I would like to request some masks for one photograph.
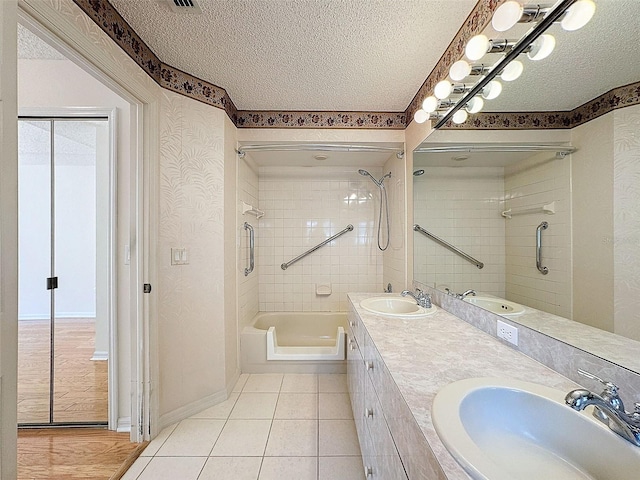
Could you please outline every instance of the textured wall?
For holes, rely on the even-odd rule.
[[[414,177],[413,185],[414,207],[414,223],[455,246],[485,264],[484,269],[479,269],[473,264],[421,234],[414,231],[414,279],[443,290],[446,286],[457,293],[472,288],[482,292],[504,297],[505,248],[504,219],[499,215],[503,208],[502,200],[504,192],[503,169],[499,167],[466,167],[462,168],[440,167],[427,167],[423,176]]]
[[[614,332],[640,341],[640,323],[637,318],[640,307],[640,162],[640,105],[614,111],[614,137],[613,141],[614,155],[614,175],[613,179],[614,209],[613,219],[614,239]]]
[[[572,130],[572,144],[578,149],[572,156],[572,211],[573,257],[573,319],[604,330],[613,331],[613,173],[613,114],[609,113]]]
[[[505,209],[511,209],[515,212],[522,209],[536,208],[554,202],[556,213],[552,215],[537,213],[514,215],[509,219],[505,219],[506,247],[506,298],[556,315],[571,318],[572,314],[571,287],[571,208],[570,175],[571,163],[569,158],[557,159],[554,153],[540,153],[509,167],[505,167]],[[537,270],[535,250],[537,226],[544,221],[548,222],[549,228],[542,231],[542,264],[548,268],[548,274],[544,275]]]
[[[225,383],[223,366],[225,361],[224,312],[224,112],[217,109],[168,91],[162,91],[160,127],[160,228],[158,240],[159,309],[160,410],[162,415],[200,400],[224,389]],[[171,247],[187,248],[189,257],[189,265],[172,266],[170,252]]]

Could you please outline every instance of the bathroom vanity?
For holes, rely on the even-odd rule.
[[[575,383],[444,310],[439,308],[431,315],[409,319],[374,314],[360,307],[360,301],[380,294],[349,294],[350,306],[347,351],[348,386],[367,479],[400,480],[466,479],[470,478],[445,447],[436,433],[430,414],[434,397],[442,387],[459,380],[477,377],[496,377],[533,382],[567,392],[578,387]]]

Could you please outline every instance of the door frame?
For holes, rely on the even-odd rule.
[[[135,76],[121,58],[116,58],[99,42],[104,38],[94,39],[82,30],[92,27],[74,21],[70,14],[55,9],[54,5],[38,0],[18,0],[18,21],[59,50],[67,57],[131,104],[131,152],[130,243],[131,261],[130,265],[131,359],[131,426],[123,425],[118,429],[131,431],[131,441],[138,443],[156,436],[159,422],[157,328],[156,295],[143,293],[143,283],[157,285],[157,276],[155,262],[149,260],[156,258],[158,177],[156,160],[159,156],[159,144],[158,131],[160,104],[159,87],[140,70],[141,75],[145,77]]]
[[[26,117],[45,120],[68,119],[79,118],[83,119],[98,118],[107,118],[109,131],[109,147],[108,210],[108,238],[107,242],[108,260],[107,273],[108,277],[107,286],[108,310],[109,344],[108,361],[108,430],[117,430],[119,413],[118,402],[119,395],[118,386],[118,361],[117,290],[117,169],[117,108],[73,107],[59,107],[55,108],[43,107],[18,107],[19,121]]]

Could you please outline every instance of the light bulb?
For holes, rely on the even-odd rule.
[[[425,122],[429,117],[431,115],[425,111],[421,109],[420,109],[415,112],[414,117],[414,121],[415,119],[416,123],[421,124]]]
[[[550,55],[553,51],[555,47],[555,39],[552,35],[548,34],[544,34],[537,38],[531,45],[531,50],[527,54],[528,58],[535,61],[544,59]]]
[[[447,80],[444,80],[437,83],[434,89],[434,94],[436,98],[440,99],[444,99],[448,97],[451,93],[453,88],[452,84]]]
[[[511,28],[521,19],[523,11],[523,7],[518,1],[507,1],[497,8],[492,19],[492,25],[495,30],[501,32],[509,30]]]
[[[573,31],[580,29],[588,23],[594,15],[596,7],[595,3],[591,0],[579,0],[568,8],[561,22],[561,25],[564,30]]]
[[[484,105],[484,102],[482,98],[478,97],[473,97],[466,105],[465,107],[468,113],[472,114],[477,113],[481,111]]]
[[[464,60],[459,60],[452,65],[449,72],[451,79],[455,81],[461,81],[471,73],[471,67],[469,63]]]
[[[467,119],[468,118],[468,114],[466,110],[464,109],[459,109],[452,117],[452,119],[453,123],[458,124],[464,123]]]
[[[492,80],[484,87],[481,94],[484,99],[491,100],[497,98],[500,94],[502,90],[502,85],[497,80]]]
[[[438,100],[437,98],[433,96],[429,96],[424,100],[422,104],[422,108],[425,112],[430,113],[435,111],[438,107]]]
[[[481,59],[488,51],[490,46],[490,42],[487,36],[483,35],[476,35],[470,39],[465,49],[465,54],[470,60],[475,61]]]
[[[504,68],[500,76],[502,80],[507,81],[513,81],[520,77],[523,71],[524,66],[521,62],[517,60],[513,60]]]

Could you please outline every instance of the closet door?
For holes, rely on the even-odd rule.
[[[49,279],[53,277],[51,185],[52,181],[52,122],[48,120],[22,120],[18,123],[19,149],[18,161],[19,165],[19,305],[18,309],[19,317],[18,328],[19,332],[18,405],[18,423],[49,423],[51,419],[51,346],[52,337],[51,318],[53,296],[48,287]]]
[[[23,425],[105,425],[108,420],[108,378],[107,361],[109,340],[107,287],[109,280],[108,235],[110,222],[108,204],[109,126],[107,118],[30,118],[19,120],[19,336],[18,389],[18,424]]]

